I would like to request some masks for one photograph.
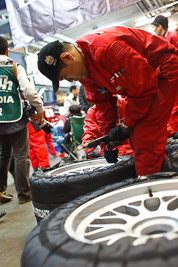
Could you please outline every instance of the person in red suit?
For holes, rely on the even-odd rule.
[[[44,133],[45,135],[45,141],[48,148],[49,152],[53,157],[57,157],[57,153],[55,149],[51,133],[48,134]]]
[[[161,15],[158,15],[154,20],[152,23],[152,24],[154,27],[154,31],[156,35],[161,36],[167,40],[169,44],[173,44],[177,49],[178,47],[178,35],[176,30],[172,31],[168,31],[168,25],[169,23],[168,18]],[[177,97],[172,111],[171,116],[169,120],[168,127],[169,136],[173,134],[178,131],[178,95]]]
[[[57,157],[57,153],[55,149],[51,133],[48,134],[44,133],[45,137],[45,141],[48,148],[49,152],[53,157]],[[49,118],[47,118],[46,113],[46,109],[44,109],[43,114],[44,119],[49,120]]]
[[[43,130],[39,129],[39,126],[31,123],[31,122],[28,123],[29,141],[29,157],[31,161],[32,166],[35,172],[36,171],[40,169],[42,170],[50,166],[49,157],[48,151],[47,151],[45,139],[45,135]]]
[[[64,79],[70,82],[79,80],[81,84],[85,87],[87,101],[96,105],[96,109],[95,113],[99,129],[100,129],[102,136],[109,134],[108,142],[122,142],[129,138],[134,152],[134,159],[137,175],[139,176],[151,174],[161,171],[163,161],[165,157],[165,148],[167,137],[167,124],[177,96],[178,80],[178,52],[173,45],[169,45],[167,41],[159,37],[140,29],[130,28],[115,26],[86,35],[77,40],[74,44],[57,41],[49,43],[41,49],[38,55],[38,67],[41,72],[53,82],[53,89],[56,93],[59,87],[59,81]],[[117,98],[112,94],[118,94],[128,98],[125,112],[124,124],[117,124]],[[117,150],[110,150],[107,145],[104,150],[104,156],[108,162],[117,162]]]
[[[102,136],[98,126],[97,123],[95,114],[96,104],[88,109],[84,123],[84,128],[83,126],[84,133],[82,137],[82,146],[86,143]],[[118,115],[119,123],[121,123],[124,121],[125,113],[126,100],[123,98],[118,97],[117,101],[118,105]],[[85,149],[85,152],[88,159],[93,158],[98,158],[96,157],[104,156],[104,145],[100,144],[100,150],[98,151],[94,148],[89,149]],[[126,140],[121,144],[123,145],[118,146],[118,155],[133,155],[133,151],[130,145],[128,140]]]
[[[151,24],[153,25],[155,34],[158,36],[161,36],[167,40],[169,44],[173,44],[177,49],[178,47],[178,35],[176,30],[172,31],[169,31],[168,29],[168,25],[169,23],[168,18],[162,15],[157,15],[154,20]]]

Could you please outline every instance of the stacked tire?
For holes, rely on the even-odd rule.
[[[115,183],[131,177],[135,178],[136,174],[133,157],[129,156],[120,157],[118,163],[114,164],[108,164],[104,158],[93,160],[85,161],[67,165],[59,168],[50,172],[50,171],[44,174],[42,173],[39,175],[33,174],[30,180],[33,207],[35,216],[38,223],[45,217],[53,210],[59,206],[72,200],[82,195],[84,195],[106,185]]]
[[[62,205],[50,213],[49,216],[42,220],[29,235],[22,256],[22,267],[37,267],[41,266],[46,267],[83,267],[87,266],[104,267],[143,267],[155,267],[159,266],[170,267],[177,267],[178,255],[178,175],[172,172],[168,173],[163,172],[155,175],[142,177],[141,180],[137,178],[126,179],[121,182],[106,186]]]
[[[41,175],[33,175],[30,180],[32,192],[33,204],[36,218],[39,223],[30,234],[26,242],[22,255],[21,267],[64,267],[83,267],[87,266],[104,267],[155,267],[159,266],[170,267],[177,267],[178,257],[178,202],[177,139],[172,138],[168,140],[166,148],[167,157],[163,164],[163,172],[141,177],[136,177],[133,157],[126,157],[120,158],[118,163],[109,165],[102,159],[71,164]]]
[[[33,207],[35,216],[38,223],[57,207],[78,197],[94,191],[102,187],[102,186],[111,185],[129,178],[136,178],[136,172],[134,164],[134,156],[120,156],[118,159],[118,163],[114,164],[108,164],[104,158],[84,161],[63,166],[45,173],[41,172],[40,174],[35,173],[31,176],[30,181]],[[171,137],[167,141],[167,143],[165,151],[167,156],[164,161],[162,167],[162,172],[178,172],[178,139]]]

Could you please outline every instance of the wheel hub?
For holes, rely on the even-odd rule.
[[[148,235],[152,236],[157,235],[168,233],[174,230],[177,225],[178,221],[174,219],[170,218],[163,217],[159,218],[154,218],[142,221],[133,226],[133,233],[135,233],[137,235]]]

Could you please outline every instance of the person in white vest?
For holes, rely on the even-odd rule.
[[[21,98],[20,91],[22,91],[24,95],[28,100],[36,109],[37,113],[31,117],[34,122],[38,124],[41,124],[43,120],[43,103],[36,90],[29,81],[25,71],[21,65],[14,63],[12,59],[8,57],[8,41],[2,36],[0,36],[0,202],[3,203],[9,201],[14,197],[6,192],[7,184],[8,172],[12,155],[13,154],[15,165],[15,185],[19,204],[22,204],[31,201],[31,195],[29,181],[29,174],[30,168],[28,144],[28,138],[27,121],[23,116],[23,101]]]
[[[80,90],[79,86],[73,85],[70,88],[70,92],[69,96],[67,96],[64,102],[65,114],[67,116],[69,116],[69,107],[72,105],[79,105],[79,94]]]

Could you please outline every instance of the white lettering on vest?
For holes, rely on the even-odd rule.
[[[9,97],[4,96],[0,96],[0,103],[14,103],[14,101],[12,97],[13,96],[7,96]]]
[[[11,91],[12,89],[13,82],[12,81],[8,81],[8,77],[0,77],[0,89],[4,90],[8,89],[7,90]]]

